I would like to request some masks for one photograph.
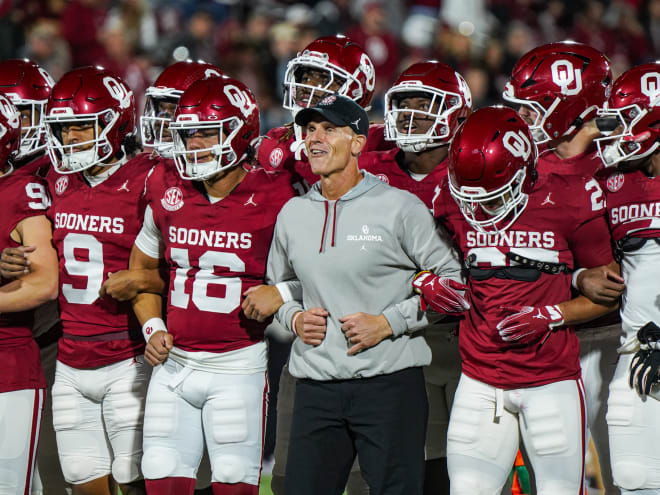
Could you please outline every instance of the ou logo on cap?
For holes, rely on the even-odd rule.
[[[518,132],[508,131],[504,134],[503,141],[504,146],[513,156],[522,157],[525,161],[530,157],[532,150],[532,146],[530,142],[523,132],[519,130]]]
[[[649,73],[645,74],[641,77],[641,90],[644,95],[648,97],[651,104],[654,104],[655,100],[660,96],[660,74],[654,72]]]
[[[568,60],[556,60],[551,66],[552,81],[559,86],[562,94],[569,95],[576,95],[582,90],[581,69],[574,69],[573,65]],[[569,87],[574,84],[573,88]]]

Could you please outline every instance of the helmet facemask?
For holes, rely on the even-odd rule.
[[[357,77],[358,68],[355,74],[351,74],[341,67],[330,62],[327,54],[323,53],[306,51],[288,63],[284,79],[284,92],[283,107],[289,110],[295,115],[300,109],[310,107],[325,97],[334,94],[341,94],[357,101],[363,94],[361,85]],[[303,74],[310,70],[328,74],[328,81],[322,86],[318,86],[299,82]],[[299,105],[298,91],[305,91],[309,92],[303,105]]]
[[[54,109],[50,116],[46,116],[48,150],[51,160],[56,171],[61,174],[66,174],[80,172],[97,165],[105,165],[105,161],[113,157],[113,149],[108,136],[118,119],[119,115],[110,108],[97,113],[74,115],[69,108]],[[90,140],[68,144],[64,144],[62,134],[62,126],[78,127],[89,126],[95,130]],[[86,148],[75,152],[75,148]]]
[[[142,137],[142,141],[145,146],[153,147],[157,154],[166,158],[172,158],[173,143],[169,127],[174,115],[174,108],[169,112],[161,108],[161,103],[172,104],[176,106],[183,91],[176,90],[169,88],[161,88],[149,87],[146,93],[146,99],[144,113],[140,118],[140,122]]]
[[[598,113],[599,117],[616,119],[620,125],[612,132],[603,137],[595,139],[598,150],[598,154],[606,167],[612,167],[623,161],[643,158],[653,153],[658,147],[660,143],[656,141],[647,149],[642,151],[644,147],[639,140],[643,133],[635,133],[633,130],[649,112],[636,104],[633,104],[619,108],[609,108],[601,109]]]
[[[513,178],[503,186],[490,192],[486,191],[484,187],[456,186],[451,179],[449,183],[450,191],[467,222],[476,230],[483,232],[501,232],[507,230],[516,220],[525,209],[528,199],[528,194],[523,192],[523,188],[526,177],[526,167],[517,171]],[[495,207],[487,206],[494,203]]]
[[[44,117],[46,109],[46,101],[19,100],[21,101],[14,102],[16,107],[22,115],[29,114],[30,123],[28,124],[23,121],[22,129],[21,144],[20,149],[16,156],[16,160],[22,160],[42,152],[46,149],[46,126],[44,122]]]
[[[390,89],[385,96],[385,136],[387,140],[396,141],[398,147],[404,151],[411,152],[421,152],[427,149],[447,145],[453,136],[453,130],[450,121],[452,114],[462,108],[462,96],[456,93],[442,91],[430,86],[415,84],[408,85],[402,84]],[[399,106],[404,99],[413,97],[428,98],[429,104],[427,110],[421,109],[403,108]],[[421,120],[433,122],[425,132],[421,133],[411,132],[413,125]],[[399,121],[405,119],[404,130],[399,130]]]
[[[238,117],[234,116],[218,121],[209,122],[193,120],[197,117],[193,115],[179,116],[179,120],[170,124],[170,128],[173,138],[173,157],[181,178],[188,180],[204,180],[220,172],[236,166],[245,158],[245,154],[239,157],[232,146],[232,142],[239,134],[244,124]],[[201,149],[189,150],[187,148],[189,139],[199,131],[203,131],[216,130],[218,138],[218,143]]]

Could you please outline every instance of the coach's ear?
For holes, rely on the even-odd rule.
[[[367,137],[361,134],[357,134],[353,132],[353,138],[351,142],[351,154],[355,157],[359,156],[365,147],[367,142]]]

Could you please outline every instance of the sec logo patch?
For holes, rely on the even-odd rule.
[[[624,183],[624,175],[621,173],[614,173],[607,179],[606,184],[607,189],[612,193],[616,192],[621,189]]]
[[[181,208],[184,204],[182,191],[177,187],[171,187],[166,190],[164,195],[161,201],[163,208],[169,211],[175,211]]]
[[[61,195],[65,192],[68,187],[69,183],[69,179],[67,176],[65,176],[59,177],[55,183],[55,190],[56,194]]]
[[[281,163],[284,156],[283,150],[279,147],[272,150],[269,157],[269,161],[270,165],[274,168],[277,168]]]

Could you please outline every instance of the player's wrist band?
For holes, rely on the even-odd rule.
[[[299,316],[302,315],[303,312],[302,311],[298,311],[294,316],[292,320],[292,330],[295,335],[298,336],[298,334],[296,330],[296,322]]]
[[[144,338],[147,343],[153,334],[158,331],[163,331],[167,333],[167,328],[164,321],[160,317],[155,317],[148,320],[142,327],[142,333]]]
[[[577,285],[577,279],[580,273],[587,269],[585,268],[580,268],[576,270],[575,270],[572,275],[572,287],[577,290],[579,290],[579,288]]]

